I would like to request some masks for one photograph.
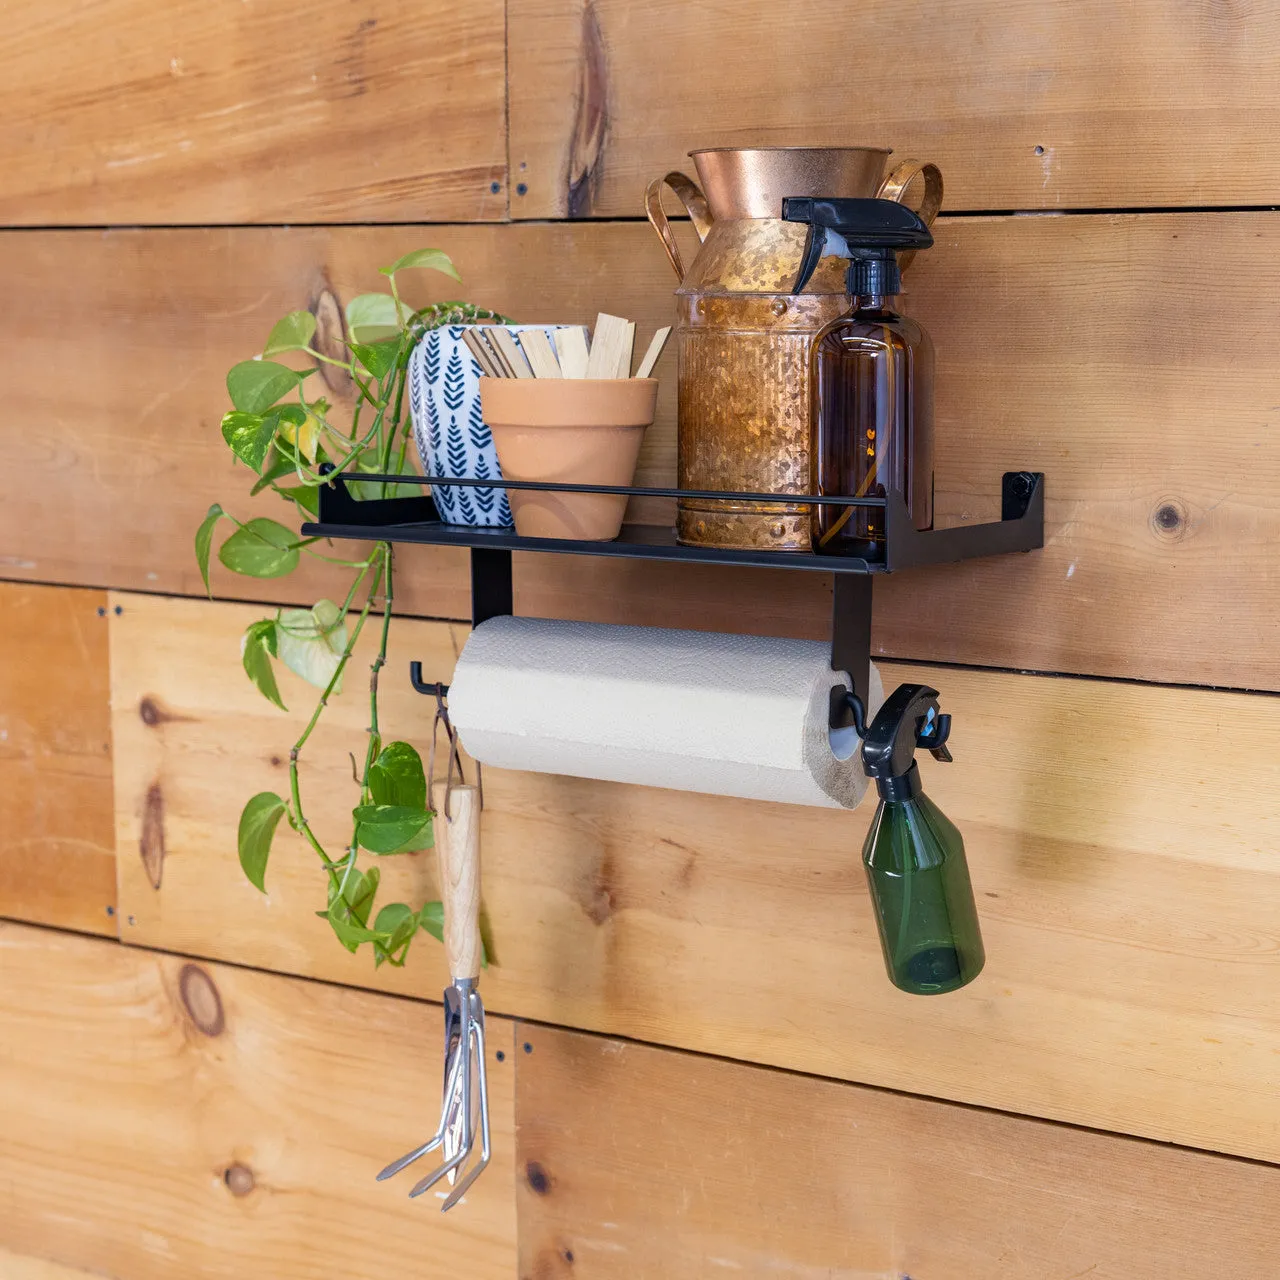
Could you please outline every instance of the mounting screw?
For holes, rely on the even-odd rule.
[[[136,918],[132,915],[127,916],[127,923],[131,926],[136,925]]]
[[[107,612],[106,607],[97,607],[97,615],[100,617],[105,617]]]
[[[516,192],[518,196],[523,196],[527,194],[528,188],[527,184],[523,182],[517,183]]]
[[[490,192],[497,195],[501,189],[501,184],[497,180],[490,183]]]
[[[115,914],[115,910],[114,906],[108,905],[106,908],[106,913],[108,917],[113,917]]]
[[[1043,156],[1045,152],[1045,148],[1041,145],[1036,145],[1034,148],[1034,154],[1038,156]]]
[[[123,612],[123,607],[117,604],[114,608],[114,612],[116,616],[121,616]]]
[[[531,1054],[533,1051],[533,1045],[529,1042],[524,1042],[523,1049],[526,1054]]]
[[[497,1050],[495,1054],[496,1061],[501,1062],[505,1062],[505,1052],[502,1050]]]

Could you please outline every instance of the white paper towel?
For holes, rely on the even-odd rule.
[[[504,616],[487,621],[473,631],[460,655],[449,691],[449,712],[465,748],[477,760],[494,766],[757,799],[831,807],[855,808],[868,787],[851,730],[837,758],[829,740],[829,689],[850,683],[830,669],[829,646],[817,642]],[[884,698],[880,675],[872,666],[869,719]]]

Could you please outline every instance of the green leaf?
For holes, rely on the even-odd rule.
[[[493,941],[492,926],[487,911],[482,904],[478,917],[478,927],[481,938],[482,960],[482,967],[487,969],[490,963],[498,964]]]
[[[409,743],[393,742],[383,748],[370,768],[368,782],[374,803],[378,805],[401,806],[425,811],[427,807],[427,791],[424,767],[420,755]]]
[[[265,619],[251,624],[242,637],[242,662],[246,673],[261,693],[282,710],[288,710],[282,700],[270,659],[277,654],[275,619]]]
[[[265,871],[275,830],[286,809],[284,801],[275,793],[263,792],[252,797],[245,806],[239,821],[238,836],[239,860],[245,875],[256,888],[265,893]]]
[[[426,248],[412,251],[404,255],[389,267],[380,268],[382,274],[390,276],[402,270],[412,268],[424,268],[439,271],[461,283],[461,278],[448,255],[437,249]]]
[[[379,912],[374,925],[375,931],[385,936],[387,941],[375,943],[375,961],[378,966],[386,960],[396,967],[403,967],[412,940],[419,927],[419,917],[406,903],[391,903],[383,907]]]
[[[195,533],[195,553],[207,594],[211,597],[211,590],[209,576],[209,560],[214,529],[217,523],[225,514],[218,503],[211,505],[204,519]]]
[[[234,408],[246,414],[263,414],[285,395],[296,388],[314,370],[296,371],[277,363],[264,360],[251,360],[238,363],[227,373],[226,384]]]
[[[237,457],[257,472],[261,473],[279,425],[279,417],[275,414],[262,415],[231,410],[222,419],[221,428],[224,439]]]
[[[280,419],[278,438],[286,442],[296,459],[298,453],[314,463],[320,446],[322,426],[318,413],[329,409],[326,401],[318,400],[315,407],[307,407],[300,404],[279,405],[272,413]]]
[[[293,501],[303,517],[318,521],[319,513],[319,497],[317,488],[309,485],[297,485],[278,489],[281,495]]]
[[[399,335],[369,344],[353,342],[351,348],[363,367],[376,379],[380,381],[395,368],[401,347]]]
[[[285,477],[294,475],[296,470],[296,461],[278,448],[273,453],[272,460],[255,483],[250,491],[250,496],[255,496],[274,482]]]
[[[298,564],[297,536],[290,530],[270,519],[259,517],[244,524],[221,545],[218,558],[230,571],[259,578],[277,578],[291,572]]]
[[[348,637],[343,614],[337,605],[327,600],[321,600],[311,609],[292,608],[280,610],[277,626],[277,648],[279,658],[287,667],[309,683],[321,689],[327,688],[338,668]]]
[[[388,935],[367,928],[367,923],[378,888],[381,874],[378,868],[371,869],[367,874],[354,867],[345,877],[345,883],[340,895],[336,885],[330,884],[328,910],[315,914],[328,920],[335,934],[344,947],[353,953],[365,942],[384,943]]]
[[[340,899],[325,914],[338,940],[353,954],[361,943],[379,941],[380,935],[364,926],[354,923],[350,918],[349,909]]]
[[[442,901],[433,901],[425,904],[419,913],[419,927],[439,941],[443,943],[444,914]]]
[[[264,357],[289,351],[304,349],[308,346],[316,330],[316,319],[311,312],[303,310],[289,313],[275,324],[270,333],[263,351]]]
[[[352,919],[362,926],[367,925],[379,885],[381,872],[380,868],[373,867],[367,873],[353,868],[343,892],[343,898],[347,903]]]
[[[392,742],[379,752],[369,772],[369,786],[375,806],[407,809],[419,814],[427,811],[427,786],[422,761],[417,751],[408,743]],[[402,845],[381,852],[399,854],[433,848],[432,827],[429,823]]]
[[[409,851],[414,847],[431,847],[417,844],[430,830],[432,815],[424,810],[406,806],[370,804],[356,807],[353,812],[356,828],[356,837],[360,846],[375,854],[388,855]]]
[[[367,293],[355,296],[348,303],[346,309],[347,325],[352,342],[371,343],[400,333],[401,327],[394,299],[387,293]]]

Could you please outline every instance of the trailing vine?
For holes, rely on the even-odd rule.
[[[343,559],[274,519],[259,515],[242,521],[215,502],[196,531],[194,551],[207,592],[214,535],[225,522],[235,527],[218,548],[217,561],[234,573],[267,580],[286,576],[308,555],[351,572],[352,579],[340,605],[323,598],[310,608],[281,608],[248,626],[240,644],[243,670],[266,699],[285,711],[274,664],[279,662],[322,691],[288,758],[288,795],[263,791],[247,800],[238,823],[238,853],[243,873],[262,893],[274,838],[282,818],[317,856],[327,883],[326,910],[319,912],[349,952],[371,944],[376,964],[402,965],[419,929],[442,938],[442,911],[440,902],[376,904],[381,869],[359,865],[362,851],[380,858],[432,847],[432,814],[428,783],[419,752],[405,741],[382,742],[379,720],[379,678],[386,659],[393,600],[394,558],[391,543],[377,542],[364,560]],[[506,319],[462,300],[412,309],[402,300],[396,276],[407,269],[431,269],[460,280],[451,260],[438,249],[419,249],[382,269],[390,291],[357,295],[346,307],[345,359],[321,351],[315,343],[316,319],[310,311],[293,311],[274,324],[260,356],[233,365],[225,380],[232,407],[221,420],[222,436],[238,461],[255,473],[250,497],[269,491],[289,503],[304,521],[318,517],[318,492],[329,464],[338,472],[401,475],[414,471],[408,454],[412,429],[404,397],[410,353],[426,331],[444,325]],[[352,762],[358,794],[348,843],[331,855],[313,829],[304,807],[300,764],[305,749],[331,698],[339,692],[357,644],[370,618],[376,619],[379,640],[369,673],[369,721],[363,765]],[[307,380],[323,364],[339,367],[351,378],[357,397],[349,424],[342,424],[326,398],[306,396]],[[418,485],[356,480],[347,485],[356,499],[421,492]],[[280,362],[281,355],[302,360],[303,368]]]

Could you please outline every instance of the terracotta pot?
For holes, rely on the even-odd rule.
[[[481,403],[484,420],[490,427],[503,477],[507,479],[629,486],[633,481],[644,430],[654,419],[657,379],[505,379],[481,378]],[[625,495],[568,494],[511,489],[507,492],[516,529],[521,536],[612,541],[619,534],[628,501]]]

